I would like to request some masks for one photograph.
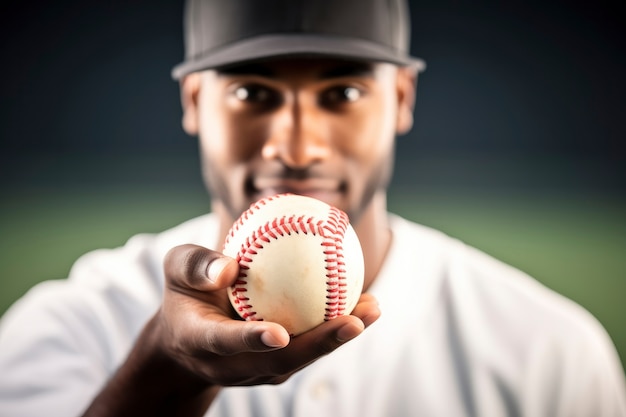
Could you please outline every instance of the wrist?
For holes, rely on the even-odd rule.
[[[164,335],[158,312],[146,325],[140,334],[133,348],[124,362],[95,399],[85,416],[130,415],[175,415],[184,415],[188,416],[203,415],[219,391],[220,387],[207,382],[176,361],[163,346]]]

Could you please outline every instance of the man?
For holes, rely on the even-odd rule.
[[[477,415],[482,416],[625,416],[626,404],[622,367],[605,332],[588,313],[513,269],[442,234],[386,213],[386,191],[392,168],[395,135],[411,129],[415,83],[423,62],[407,55],[408,26],[406,5],[401,1],[359,0],[273,1],[245,0],[190,0],[186,10],[186,61],[174,69],[174,77],[180,81],[184,131],[199,137],[206,185],[212,196],[212,213],[155,236],[135,236],[122,248],[88,254],[75,264],[67,281],[40,284],[14,306],[3,319],[0,335],[0,415],[141,415],[278,416],[282,415],[347,416]],[[238,321],[226,297],[226,288],[237,278],[238,264],[218,252],[229,226],[255,200],[283,191],[314,196],[347,211],[362,243],[365,260],[365,291],[352,314],[329,321],[292,339],[278,323]]]

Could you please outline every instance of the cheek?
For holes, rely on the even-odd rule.
[[[394,126],[392,122],[391,111],[380,109],[380,111],[373,111],[366,114],[360,113],[352,115],[348,117],[343,116],[337,119],[335,128],[337,141],[337,146],[346,157],[369,164],[383,156],[388,154],[390,149],[393,145],[393,140],[395,136]]]
[[[259,151],[266,130],[262,123],[256,122],[246,116],[216,111],[211,113],[209,117],[204,118],[200,126],[200,139],[203,150],[203,154],[211,160],[221,165],[235,164],[245,162],[254,157]]]

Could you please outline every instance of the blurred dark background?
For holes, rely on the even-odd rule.
[[[626,169],[624,143],[626,139],[626,53],[623,5],[619,2],[514,1],[481,3],[449,0],[411,1],[413,20],[413,54],[425,58],[429,69],[419,78],[414,131],[398,140],[397,173],[390,194],[390,206],[396,212],[454,235],[532,274],[540,281],[584,305],[605,325],[624,359],[626,355],[625,307],[622,298],[626,291]],[[182,2],[173,0],[6,2],[0,7],[0,150],[0,313],[37,281],[65,277],[74,259],[90,249],[118,246],[136,232],[156,232],[208,210],[209,202],[201,184],[195,139],[183,134],[177,84],[170,77],[170,69],[182,59]]]

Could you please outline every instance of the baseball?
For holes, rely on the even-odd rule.
[[[225,240],[223,253],[236,259],[240,266],[240,273],[237,281],[229,290],[230,301],[237,313],[245,320],[265,320],[279,323],[293,336],[300,334],[326,321],[351,312],[359,299],[363,287],[364,265],[362,250],[357,236],[344,212],[314,198],[290,194],[280,194],[257,201],[234,223]]]

